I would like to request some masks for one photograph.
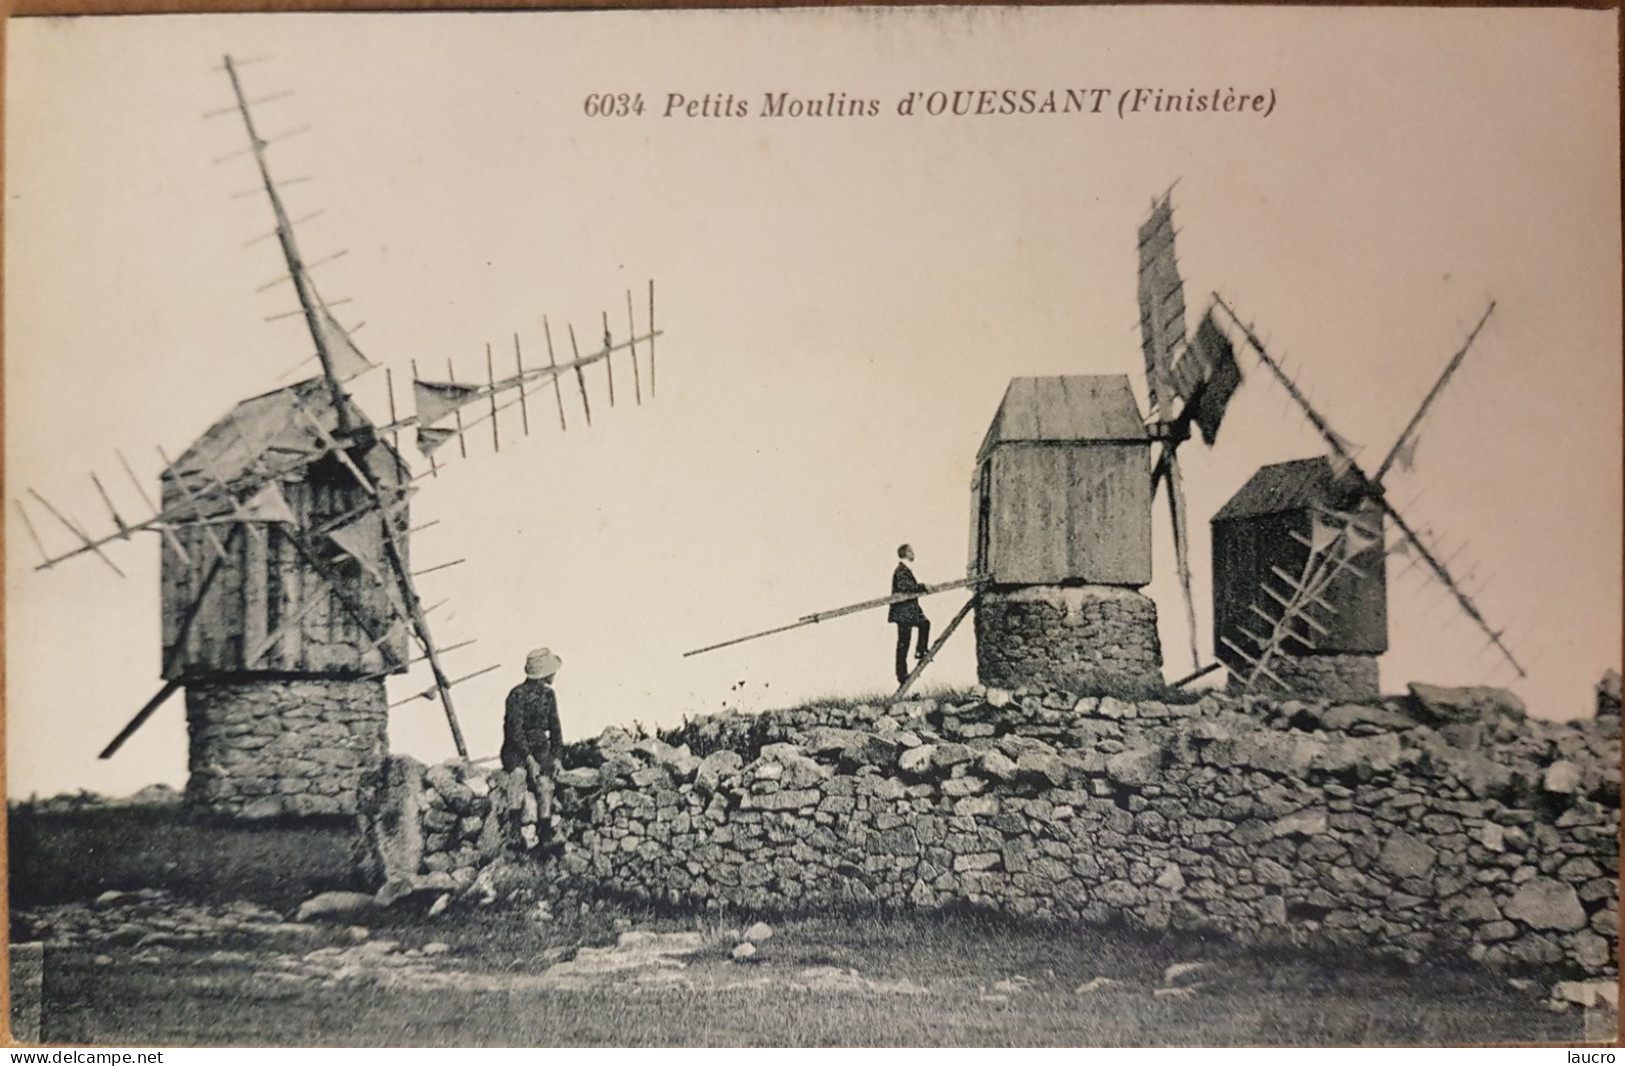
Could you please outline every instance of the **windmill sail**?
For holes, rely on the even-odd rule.
[[[1154,205],[1150,215],[1139,231],[1139,274],[1138,293],[1141,321],[1142,347],[1154,418],[1166,422],[1171,414],[1166,405],[1171,403],[1172,370],[1176,357],[1186,344],[1184,294],[1176,258],[1170,196],[1166,195]]]

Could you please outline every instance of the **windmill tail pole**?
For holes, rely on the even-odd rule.
[[[951,590],[985,585],[988,580],[984,575],[926,587],[922,591],[891,595],[804,616],[796,622],[725,641],[683,653],[686,658],[843,616]]]

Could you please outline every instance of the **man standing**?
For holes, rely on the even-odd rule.
[[[898,684],[902,685],[909,678],[908,653],[911,630],[918,630],[915,660],[924,660],[929,645],[930,623],[920,607],[917,598],[894,602],[890,607],[887,620],[897,625],[896,670]],[[898,549],[899,562],[892,577],[892,595],[924,592],[926,587],[917,581],[909,565],[915,558],[911,545],[903,544]]]
[[[523,770],[525,790],[521,798],[520,835],[528,847],[535,847],[550,826],[553,792],[553,777],[562,745],[562,734],[555,693],[550,683],[563,662],[546,647],[530,652],[525,663],[526,680],[511,690],[506,700],[503,743],[500,754],[503,769],[511,774]],[[527,808],[535,806],[534,817]]]

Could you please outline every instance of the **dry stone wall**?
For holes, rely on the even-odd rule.
[[[377,773],[387,755],[387,701],[381,680],[265,680],[189,683],[185,690],[190,742],[187,802],[197,808],[243,820],[358,814],[364,784]]]
[[[1465,956],[1495,967],[1543,967],[1599,975],[1618,973],[1619,719],[1563,724],[1524,721],[1515,706],[1391,700],[1372,705],[1284,702],[1210,694],[1191,704],[1078,697],[1054,689],[878,707],[811,707],[754,716],[707,716],[655,740],[613,730],[572,752],[579,765],[561,773],[559,838],[544,871],[552,892],[567,897],[611,896],[691,908],[737,907],[768,912],[858,904],[899,910],[972,905],[1018,915],[1219,933],[1243,942],[1342,946],[1418,959],[1426,955]]]
[[[975,620],[979,679],[986,685],[1013,688],[1030,685],[1053,686],[1076,691],[1137,691],[1162,685],[1160,644],[1155,603],[1137,590],[1108,586],[1090,585],[1069,587],[1043,586],[985,590],[978,599]]]

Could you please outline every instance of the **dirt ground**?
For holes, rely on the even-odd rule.
[[[1302,955],[1260,955],[1197,939],[1011,923],[972,914],[923,917],[848,915],[757,924],[753,916],[675,917],[601,906],[556,915],[543,907],[478,910],[375,909],[304,922],[248,901],[201,903],[149,890],[15,911],[13,938],[46,944],[40,1035],[44,1043],[148,1045],[1008,1045],[1444,1044],[1550,1042],[1611,1039],[1617,1024],[1611,1011],[1554,1010],[1546,999],[1552,982],[1439,967],[1402,969]]]

